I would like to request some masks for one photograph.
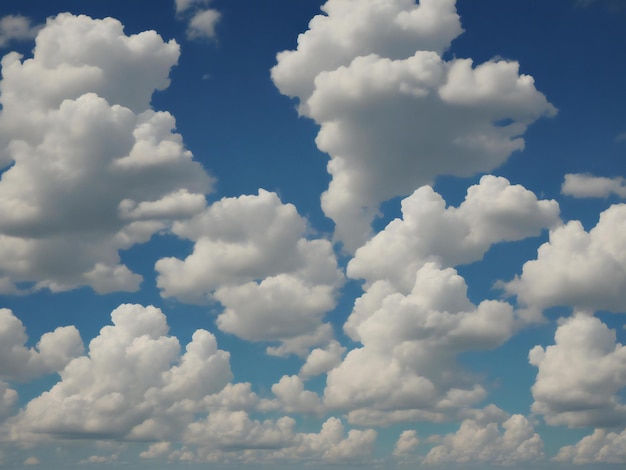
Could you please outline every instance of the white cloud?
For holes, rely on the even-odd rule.
[[[566,446],[560,449],[554,460],[558,462],[565,462],[577,464],[602,463],[622,464],[626,463],[626,429],[620,433],[614,432],[610,432],[600,429],[595,429],[593,433],[585,437],[573,446]]]
[[[0,381],[0,422],[10,415],[14,407],[17,403],[18,399],[18,393],[13,389],[9,388],[8,384],[3,381]],[[0,464],[2,460],[0,457]]]
[[[102,328],[99,335],[90,342],[88,355],[74,359],[60,373],[62,379],[48,391],[30,401],[22,413],[16,418],[15,425],[20,431],[89,438],[106,437],[120,439],[163,440],[172,435],[177,436],[192,419],[195,413],[206,410],[203,400],[208,396],[219,393],[232,378],[228,353],[217,349],[215,338],[207,331],[197,330],[182,356],[177,338],[167,335],[168,328],[164,314],[157,308],[126,304],[115,309],[111,314],[113,325]]]
[[[407,454],[413,451],[420,443],[415,430],[404,430],[400,435],[396,443],[393,453],[394,456],[399,457]]]
[[[553,200],[538,200],[534,194],[519,185],[511,185],[505,178],[488,175],[481,178],[480,183],[469,188],[465,200],[457,207],[446,207],[446,201],[429,186],[424,186],[402,201],[402,218],[391,222],[357,251],[355,256],[348,265],[347,273],[351,278],[366,279],[366,287],[378,280],[386,280],[399,289],[406,292],[413,286],[416,271],[428,261],[437,260],[445,266],[454,266],[479,260],[492,245],[499,242],[520,240],[532,236],[539,235],[542,229],[553,226],[560,222],[558,204]]]
[[[9,309],[0,309],[0,379],[24,381],[62,370],[70,361],[82,354],[83,350],[83,344],[78,331],[74,326],[60,327],[51,332],[42,335],[36,346],[31,349],[25,346],[28,339],[24,325]],[[3,389],[0,398],[4,396],[4,402],[10,401],[12,395],[11,390]]]
[[[514,324],[513,308],[507,303],[496,301],[483,301],[476,307],[468,300],[465,281],[453,268],[442,269],[434,263],[427,263],[417,271],[412,289],[407,294],[400,292],[386,281],[376,281],[355,305],[355,309],[343,328],[353,340],[362,342],[363,346],[350,351],[339,366],[328,372],[327,384],[324,394],[324,404],[331,408],[347,409],[350,422],[362,425],[381,424],[398,421],[419,420],[439,421],[484,399],[486,392],[476,381],[455,362],[456,355],[464,351],[490,349],[499,346],[512,335]]]
[[[325,373],[339,365],[343,355],[346,351],[346,348],[341,346],[338,342],[333,340],[324,348],[317,348],[312,350],[308,356],[305,363],[300,369],[299,376],[305,379]]]
[[[284,347],[278,354],[307,354],[309,346],[328,343],[332,334],[322,320],[325,313],[334,308],[337,291],[343,280],[343,275],[338,269],[336,259],[329,241],[322,239],[306,239],[307,224],[292,204],[283,204],[275,193],[260,190],[258,195],[222,199],[188,221],[176,223],[173,228],[174,233],[195,242],[193,253],[184,260],[169,258],[160,259],[154,266],[159,274],[157,282],[163,297],[174,297],[187,302],[204,302],[215,299],[222,303],[226,309],[217,317],[217,324],[220,329],[251,341],[280,341]]]
[[[521,275],[504,285],[506,292],[517,295],[518,302],[531,307],[542,308],[559,305],[569,306],[585,310],[606,310],[614,312],[624,312],[626,308],[626,298],[623,294],[626,290],[626,204],[616,204],[601,213],[599,223],[587,233],[579,221],[570,221],[565,225],[551,230],[549,240],[539,248],[536,260],[530,260],[524,264]]]
[[[0,210],[4,215],[0,223],[0,283],[4,293],[17,292],[16,283],[34,283],[34,289],[66,290],[87,284],[101,294],[116,290],[136,291],[142,278],[120,263],[119,251],[149,240],[152,235],[169,227],[174,219],[185,218],[204,207],[203,194],[210,189],[211,179],[183,146],[181,136],[172,132],[176,123],[169,113],[151,111],[150,101],[153,91],[169,86],[169,69],[178,61],[179,49],[175,42],[166,43],[153,31],[130,36],[124,35],[121,23],[113,19],[94,20],[88,17],[63,14],[50,19],[38,35],[33,58],[24,60],[13,52],[2,59],[0,130],[0,161],[7,167],[0,183]]]
[[[30,18],[20,15],[6,15],[0,19],[0,47],[4,47],[9,43],[13,41],[21,41],[34,39],[37,33],[40,28],[36,26],[32,26]]]
[[[543,457],[542,440],[528,420],[522,415],[516,414],[503,421],[492,422],[476,419],[468,419],[463,421],[458,431],[443,437],[443,443],[431,449],[423,461],[424,464],[440,464],[451,463],[464,464],[481,462],[507,466],[539,459]]]
[[[548,424],[555,425],[607,427],[626,424],[626,405],[619,400],[620,391],[626,387],[626,348],[616,342],[616,333],[605,325],[598,319],[583,313],[577,313],[574,317],[563,320],[555,334],[555,345],[546,347],[536,346],[529,353],[530,363],[538,368],[536,381],[532,388],[534,400],[532,411],[537,414],[542,414]]]
[[[189,21],[187,32],[187,36],[189,39],[210,38],[215,37],[215,28],[221,17],[221,14],[217,10],[211,9],[199,11],[194,14],[194,16]]]
[[[626,198],[626,180],[622,177],[615,177],[611,178],[605,177],[598,177],[586,174],[566,174],[561,190],[561,194],[572,196],[578,198],[606,198],[613,194],[617,195],[621,198]]]
[[[304,384],[299,376],[282,376],[278,383],[272,385],[272,391],[277,398],[280,408],[289,413],[316,413],[322,410],[320,399],[316,393],[308,390],[304,390]]]
[[[29,457],[23,462],[23,465],[27,466],[38,465],[41,463],[39,459],[33,456]]]
[[[522,136],[528,125],[543,115],[553,115],[555,110],[535,88],[532,77],[519,74],[517,62],[491,61],[474,68],[471,60],[442,61],[440,54],[461,31],[453,0],[415,2],[406,0],[395,0],[390,2],[329,0],[323,8],[329,16],[317,16],[311,22],[308,31],[299,37],[297,50],[280,53],[271,76],[283,94],[299,97],[300,113],[315,120],[321,127],[316,142],[319,148],[330,155],[328,170],[333,178],[322,198],[323,211],[336,223],[335,237],[351,252],[366,241],[380,203],[393,197],[410,193],[415,187],[430,183],[439,174],[466,176],[495,168],[505,161],[512,152],[524,148]]]

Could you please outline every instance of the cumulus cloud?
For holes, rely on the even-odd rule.
[[[0,309],[0,379],[23,381],[62,370],[69,362],[83,353],[83,344],[79,332],[74,326],[60,327],[51,332],[45,333],[40,339],[35,347],[29,348],[25,346],[28,339],[24,325],[9,309]],[[5,388],[0,390],[0,398],[3,397],[4,403],[10,402],[12,392]]]
[[[88,354],[72,360],[60,373],[61,380],[48,391],[31,400],[16,419],[15,426],[21,431],[73,437],[155,440],[162,441],[173,435],[178,436],[196,413],[207,410],[202,400],[221,391],[232,378],[228,353],[218,349],[213,335],[203,330],[196,331],[184,354],[180,354],[180,346],[176,337],[168,336],[168,328],[164,314],[157,308],[126,304],[115,309],[111,315],[113,325],[105,326],[89,345]]]
[[[178,61],[179,49],[175,42],[165,43],[153,30],[127,37],[120,22],[113,19],[94,20],[88,17],[62,14],[49,20],[37,36],[33,58],[23,60],[18,54],[10,53],[2,59],[0,130],[0,164],[6,168],[0,182],[0,210],[4,215],[0,221],[0,287],[4,293],[17,292],[16,283],[31,283],[34,289],[67,290],[85,284],[102,294],[116,290],[136,291],[142,278],[120,263],[119,251],[150,239],[153,234],[168,228],[173,220],[188,217],[204,207],[203,194],[210,190],[211,179],[183,146],[181,135],[173,133],[175,121],[169,113],[150,110],[150,99],[154,90],[167,88],[169,70]]]
[[[518,63],[499,60],[474,66],[470,59],[442,60],[441,54],[461,31],[454,0],[426,0],[417,5],[410,0],[395,0],[390,2],[329,0],[322,8],[326,14],[317,16],[311,21],[308,31],[299,36],[297,50],[281,52],[271,73],[274,82],[282,93],[300,99],[299,112],[321,125],[316,141],[319,148],[331,156],[327,168],[333,179],[321,199],[324,211],[336,224],[335,236],[351,252],[367,240],[380,203],[393,197],[410,193],[415,187],[431,183],[437,175],[447,174],[465,176],[493,169],[505,161],[512,152],[523,149],[524,142],[521,136],[529,125],[541,116],[555,114],[555,109],[535,88],[532,76],[520,75]]]
[[[400,292],[387,281],[378,280],[358,301],[343,330],[354,340],[361,342],[363,346],[350,351],[339,366],[328,372],[327,383],[324,394],[324,404],[331,408],[347,409],[350,422],[368,425],[413,420],[439,421],[484,399],[486,391],[456,363],[456,356],[463,351],[492,349],[500,345],[512,335],[514,324],[513,308],[507,303],[498,301],[483,301],[476,307],[467,298],[467,285],[452,267],[444,269],[432,262],[424,265],[417,271],[412,289],[406,293]]]
[[[346,351],[346,348],[340,345],[337,341],[333,340],[324,348],[316,348],[311,351],[306,360],[304,365],[300,368],[299,376],[305,379],[325,373],[339,365],[343,355]]]
[[[454,266],[478,261],[494,243],[519,240],[540,234],[541,230],[559,223],[559,207],[555,200],[538,200],[532,192],[519,185],[511,185],[505,178],[488,175],[481,178],[480,183],[469,188],[464,201],[457,207],[446,207],[446,201],[429,186],[421,187],[402,201],[402,218],[391,222],[357,251],[354,258],[349,262],[347,272],[350,278],[365,279],[367,287],[378,280],[387,280],[400,290],[407,291],[413,286],[416,271],[427,262],[435,260],[446,266]]]
[[[523,415],[515,414],[502,421],[491,422],[478,419],[468,419],[463,421],[458,431],[443,437],[443,443],[431,449],[423,461],[424,464],[440,464],[451,463],[464,464],[480,462],[507,466],[536,460],[543,457],[543,443],[540,437],[534,430],[533,426]]]
[[[553,425],[608,427],[626,424],[626,406],[619,398],[620,392],[626,385],[626,347],[616,342],[616,333],[595,317],[580,312],[572,317],[562,321],[555,334],[555,344],[547,347],[535,346],[529,353],[530,363],[538,368],[536,381],[532,388],[534,400],[532,407],[534,413],[543,415],[547,423]]]
[[[393,453],[393,456],[400,457],[409,453],[413,451],[420,443],[415,430],[404,430],[400,435],[396,443]]]
[[[537,254],[537,259],[526,262],[523,267],[522,274],[504,285],[505,290],[510,294],[516,295],[519,302],[531,307],[542,308],[559,305],[568,306],[590,311],[603,310],[614,312],[624,312],[626,308],[626,298],[623,294],[626,289],[626,204],[615,204],[600,214],[600,218],[596,226],[587,233],[579,221],[571,221],[550,231],[549,240],[540,247]]]
[[[306,355],[310,347],[330,341],[332,333],[328,325],[322,323],[323,315],[335,306],[335,295],[343,280],[330,242],[323,239],[308,239],[306,222],[291,204],[283,204],[275,193],[259,190],[258,195],[221,199],[188,221],[174,223],[174,234],[195,242],[193,252],[186,259],[166,258],[160,260],[154,265],[159,274],[157,282],[163,297],[175,297],[186,302],[200,303],[213,300],[219,301],[226,309],[217,317],[217,325],[221,330],[251,341],[280,341],[283,349],[272,351],[276,354],[296,353]]]
[[[34,39],[40,27],[32,26],[30,18],[20,15],[6,15],[0,19],[0,47],[4,47],[13,41],[21,41]]]
[[[604,177],[599,177],[586,174],[566,174],[561,189],[561,193],[565,195],[572,196],[576,198],[606,198],[614,194],[622,198],[626,198],[626,180],[622,177],[616,177],[612,178]]]
[[[560,449],[554,460],[558,462],[564,462],[577,464],[602,463],[622,464],[626,463],[626,430],[619,433],[615,432],[610,432],[600,429],[595,429],[593,433],[585,437],[573,446],[566,446]]]

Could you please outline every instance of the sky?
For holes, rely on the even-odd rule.
[[[2,0],[0,12],[0,468],[253,469],[257,468],[614,469],[626,464],[626,171],[626,7],[621,0],[172,0]]]

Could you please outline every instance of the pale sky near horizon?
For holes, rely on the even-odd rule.
[[[626,464],[626,159],[626,4],[610,0],[171,0],[3,0],[0,13],[0,468],[301,468],[613,469]]]

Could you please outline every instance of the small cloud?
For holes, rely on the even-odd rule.
[[[606,198],[614,194],[622,198],[626,198],[626,180],[622,177],[615,177],[611,178],[605,177],[599,177],[587,174],[566,174],[561,189],[561,194],[579,198]]]
[[[41,26],[31,26],[31,20],[25,16],[17,15],[8,15],[0,18],[0,47],[4,47],[10,42],[14,40],[21,41],[34,39]]]
[[[618,134],[615,138],[615,142],[621,142],[626,141],[626,131]]]
[[[211,9],[199,11],[191,18],[187,31],[187,37],[190,39],[213,38],[215,37],[215,27],[221,18],[221,14],[217,10]]]
[[[24,461],[23,465],[38,465],[40,464],[40,460],[38,458],[31,456]]]

